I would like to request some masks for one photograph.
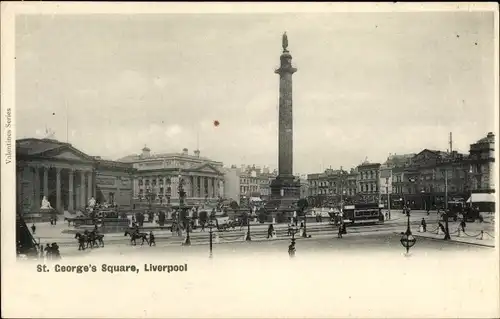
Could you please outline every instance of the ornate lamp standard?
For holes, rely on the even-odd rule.
[[[409,252],[409,249],[415,245],[416,241],[416,239],[412,234],[410,227],[410,210],[409,208],[405,208],[405,212],[407,217],[407,227],[406,232],[405,232],[400,240],[401,244],[406,248],[406,254],[410,253]]]
[[[184,202],[186,194],[183,187],[184,181],[181,174],[180,173],[178,177],[179,179],[178,191],[179,197],[179,213],[183,212],[182,213],[183,217],[186,222],[186,240],[184,244],[188,246],[191,245],[189,229],[190,229],[190,221],[186,211]]]
[[[294,257],[295,255],[296,250],[295,245],[296,242],[295,235],[298,231],[298,229],[296,225],[292,225],[291,228],[291,236],[292,234],[291,242],[289,246],[288,251],[290,257]]]
[[[247,216],[246,220],[247,224],[247,233],[245,239],[247,241],[251,241],[250,228],[250,223],[251,213],[251,209],[250,212]]]
[[[308,206],[308,203],[306,199],[304,197],[297,202],[297,205],[301,212],[303,216],[304,220],[304,228],[302,236],[304,238],[308,238],[307,231],[307,217],[306,210]]]
[[[451,238],[449,232],[449,218],[448,199],[448,170],[446,167],[444,172],[445,186],[445,210],[443,216],[445,223],[445,235],[444,240],[450,240]]]
[[[213,258],[213,227],[215,226],[211,217],[210,217],[208,225],[209,229],[209,258]]]

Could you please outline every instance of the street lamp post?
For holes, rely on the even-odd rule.
[[[250,224],[251,210],[250,213],[247,217],[246,219],[247,223],[247,232],[245,240],[247,241],[251,241],[250,228]]]
[[[212,258],[213,256],[213,238],[213,223],[211,218],[208,225],[209,229],[209,258]]]
[[[178,188],[179,198],[179,213],[182,211],[183,215],[187,213],[184,206],[184,201],[186,193],[184,190],[183,186],[184,180],[182,179],[182,175],[179,174],[179,184]],[[183,216],[185,221],[187,221],[186,230],[186,240],[184,244],[188,246],[191,245],[189,230],[190,226],[189,217],[187,216]]]
[[[473,207],[473,197],[472,193],[473,187],[473,169],[472,165],[470,165],[469,170],[469,176],[470,194],[470,207],[472,213]]]
[[[295,255],[296,250],[295,245],[296,241],[295,236],[295,234],[298,230],[296,225],[292,225],[291,231],[292,239],[291,237],[291,242],[289,246],[288,251],[290,257],[294,257]]]
[[[304,220],[304,228],[302,236],[303,238],[307,238],[308,237],[307,232],[307,220],[306,211],[304,210],[302,210],[302,212]]]
[[[446,168],[444,173],[445,177],[445,210],[443,215],[445,222],[445,237],[442,239],[446,240],[450,240],[451,238],[449,232],[449,222],[448,199],[448,171]]]
[[[410,227],[410,209],[405,207],[405,211],[407,216],[407,227],[406,232],[405,232],[400,240],[401,244],[406,248],[406,253],[408,256],[409,250],[409,249],[415,245],[416,241],[416,239],[412,234]]]
[[[388,210],[388,219],[392,218],[391,217],[391,208],[390,195],[389,191],[388,182],[389,178],[386,178],[386,189]]]

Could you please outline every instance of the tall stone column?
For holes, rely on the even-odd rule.
[[[45,167],[42,168],[44,169],[43,182],[43,193],[44,195],[47,199],[48,200],[49,193],[48,186],[48,167],[43,166]]]
[[[56,168],[56,208],[59,213],[62,211],[61,198],[61,168]]]
[[[92,171],[88,173],[88,182],[87,184],[88,188],[87,193],[89,198],[88,198],[86,202],[89,200],[93,193],[92,187],[93,189],[92,176],[93,172]]]
[[[34,207],[31,209],[38,210],[39,210],[41,206],[41,202],[40,187],[40,171],[38,166],[35,166],[34,169],[34,178],[34,202],[33,202],[35,207]]]
[[[280,57],[280,67],[274,71],[279,75],[279,93],[278,150],[278,177],[271,182],[271,192],[273,200],[279,201],[280,210],[286,209],[295,201],[299,199],[300,193],[300,185],[295,179],[293,175],[293,142],[292,85],[292,75],[298,70],[291,65],[292,57],[288,49],[288,38],[285,32],[282,38],[282,43],[283,51]]]
[[[194,178],[195,184],[195,197],[199,198],[200,196],[200,180],[199,176],[195,176]]]
[[[71,212],[73,212],[74,208],[74,173],[73,169],[70,169],[68,173],[69,177],[68,195],[69,199],[68,204],[68,210]]]
[[[292,98],[292,75],[298,70],[291,65],[292,57],[287,48],[288,44],[288,40],[286,37],[286,45],[283,38],[283,52],[280,58],[280,68],[274,71],[280,76],[279,93],[279,160],[279,176],[286,178],[293,178],[293,131]]]
[[[86,180],[85,171],[80,171],[80,188],[79,186],[80,197],[79,208],[82,208],[82,210],[85,206],[86,200],[85,188],[85,184]]]
[[[213,198],[213,189],[212,185],[213,179],[211,177],[207,177],[207,181],[208,185],[207,183],[208,188],[207,186],[208,196],[209,198]]]
[[[93,172],[92,175],[92,180],[93,184],[92,191],[92,197],[96,198],[97,179],[96,172]]]
[[[201,184],[200,188],[201,192],[201,196],[200,197],[204,199],[206,195],[206,191],[205,184],[206,178],[205,176],[201,176],[200,179]]]

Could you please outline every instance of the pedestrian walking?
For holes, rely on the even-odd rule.
[[[445,229],[442,223],[440,222],[439,221],[438,226],[439,230],[443,233],[445,233]]]
[[[465,231],[466,224],[465,219],[462,219],[460,223],[460,227],[462,232],[466,232]]]
[[[33,224],[31,227],[32,233],[35,234],[36,232],[36,227],[34,223]]]
[[[274,229],[273,225],[271,223],[268,228],[268,230],[267,239],[272,238],[273,233]]]
[[[342,238],[343,228],[343,226],[341,225],[339,225],[338,230],[338,238]]]
[[[152,231],[150,231],[149,238],[149,246],[152,246],[154,243],[154,246],[156,246],[155,239],[155,237]]]
[[[424,218],[422,218],[421,222],[422,232],[426,232],[426,226],[427,228],[426,222]]]

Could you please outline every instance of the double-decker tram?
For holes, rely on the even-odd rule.
[[[383,205],[376,203],[359,203],[357,204],[344,206],[343,211],[343,217],[344,223],[351,224],[370,224],[383,223],[384,219],[382,211]]]

